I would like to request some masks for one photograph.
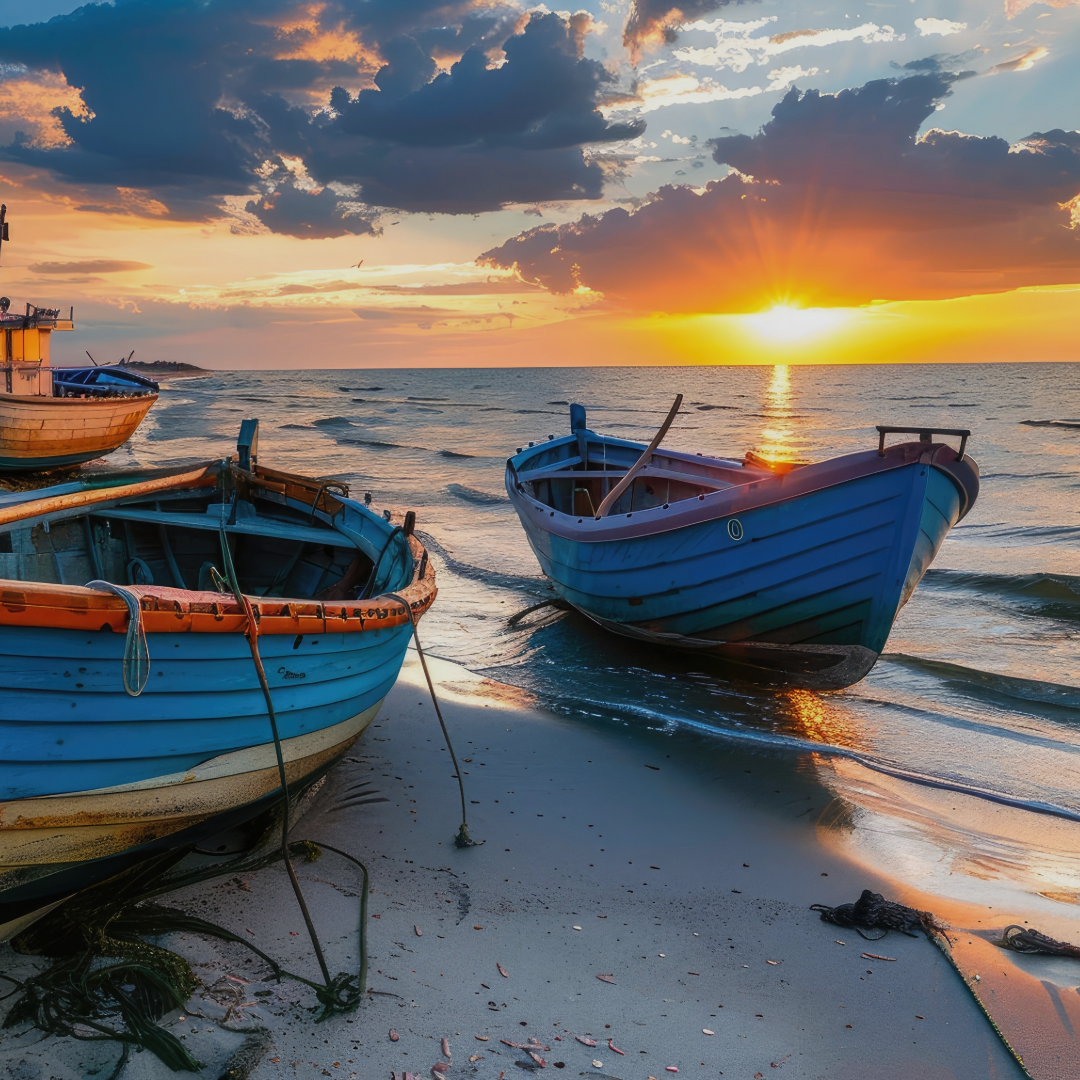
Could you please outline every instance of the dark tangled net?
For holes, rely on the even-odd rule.
[[[822,920],[842,927],[855,929],[866,940],[879,940],[891,930],[899,931],[909,936],[916,936],[916,931],[943,933],[944,929],[931,913],[918,910],[886,899],[880,894],[864,889],[858,901],[833,907],[819,904],[812,905],[811,909],[819,912]],[[864,930],[881,930],[879,934],[870,937]]]

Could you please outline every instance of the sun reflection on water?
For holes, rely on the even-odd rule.
[[[765,421],[756,450],[758,456],[769,462],[790,462],[802,459],[807,449],[806,439],[798,433],[798,416],[793,412],[792,403],[793,391],[789,364],[778,364],[773,367],[770,379],[765,389],[761,415]]]

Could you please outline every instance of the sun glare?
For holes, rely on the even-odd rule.
[[[744,317],[753,329],[762,337],[779,342],[792,342],[805,340],[834,330],[848,320],[850,312],[841,308],[813,308],[803,309],[787,304],[778,304],[765,311]]]

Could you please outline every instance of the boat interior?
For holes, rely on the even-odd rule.
[[[594,516],[606,496],[641,456],[643,446],[582,432],[575,436],[541,445],[517,473],[517,480],[536,500],[560,512],[580,516]],[[779,470],[771,463],[749,457],[743,462],[657,449],[609,511],[614,516],[686,500],[775,475]]]
[[[406,543],[393,543],[396,529],[370,539],[329,525],[329,516],[254,483],[238,485],[224,500],[221,487],[188,488],[128,499],[74,516],[68,511],[57,520],[37,518],[11,524],[0,530],[0,578],[78,586],[98,578],[119,584],[157,585],[189,590],[227,592],[221,545],[222,521],[241,589],[250,596],[323,600],[359,599],[376,594],[377,586],[400,574],[402,560],[412,560]]]
[[[99,365],[91,367],[52,368],[52,394],[57,397],[120,397],[140,396],[158,393],[159,384],[146,376],[118,365]]]

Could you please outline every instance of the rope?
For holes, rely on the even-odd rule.
[[[250,601],[241,590],[237,579],[224,525],[222,520],[219,535],[227,579],[239,605],[243,608],[247,619],[247,630],[245,634],[262,691],[266,702],[278,766],[279,782],[284,802],[282,822],[281,850],[290,881],[309,934],[324,981],[328,990],[333,982],[308,908],[297,878],[289,852],[289,793],[276,715],[268,682],[257,644],[258,626]]]
[[[998,944],[1024,954],[1036,954],[1065,956],[1073,958],[1080,958],[1080,946],[1057,940],[1045,935],[1034,929],[1012,924],[1003,929],[1001,940]]]
[[[403,604],[410,620],[413,637],[425,676],[431,697],[455,771],[460,793],[462,816],[462,821],[454,840],[455,846],[461,848],[480,845],[486,841],[476,841],[470,837],[467,822],[466,800],[461,772],[447,727],[440,708],[432,679],[430,675],[418,634],[417,623],[411,605],[400,596],[394,593],[383,594]]]
[[[145,688],[149,675],[150,662],[147,640],[142,620],[142,610],[139,597],[124,587],[102,580],[95,579],[87,583],[86,587],[99,591],[109,591],[119,596],[125,601],[129,614],[123,661],[123,680],[125,691],[132,697],[139,697]]]

